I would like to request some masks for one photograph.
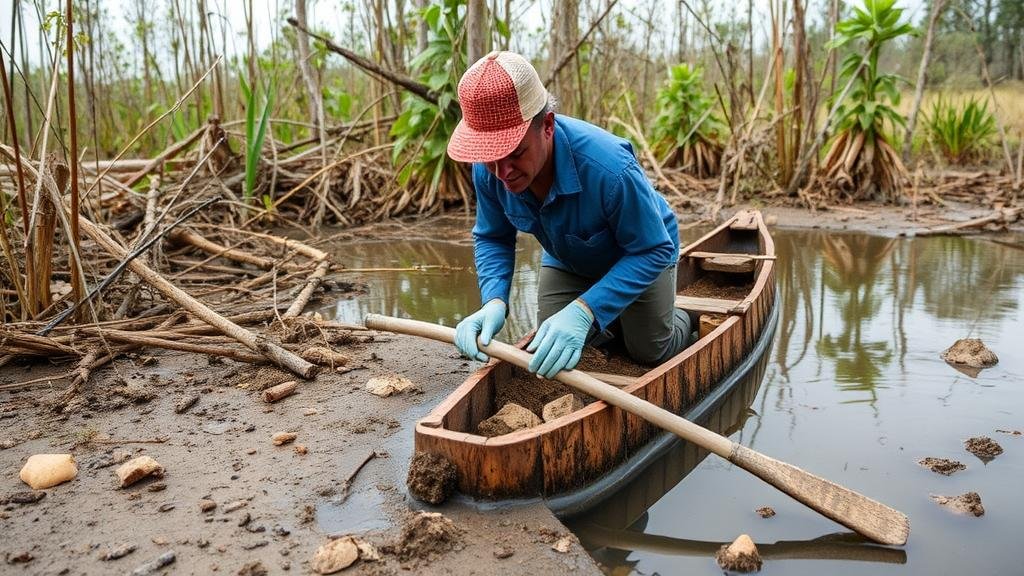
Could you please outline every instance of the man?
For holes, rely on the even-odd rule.
[[[476,266],[483,307],[457,324],[456,346],[465,357],[485,361],[489,358],[478,349],[477,337],[485,346],[502,327],[507,313],[517,230],[535,235],[544,250],[538,288],[538,331],[526,350],[535,353],[528,370],[546,378],[575,367],[589,338],[603,332],[616,320],[628,354],[639,363],[654,364],[667,360],[685,347],[691,330],[689,316],[674,307],[679,242],[677,220],[664,198],[654,191],[626,141],[588,123],[553,113],[553,102],[532,65],[520,55],[505,51],[493,52],[474,64],[463,76],[457,88],[463,115],[448,144],[448,155],[456,161],[473,162],[473,178],[477,199],[477,215],[474,229]]]

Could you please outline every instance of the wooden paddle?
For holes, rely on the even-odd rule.
[[[900,512],[849,489],[743,446],[670,412],[576,370],[558,372],[556,379],[584,393],[618,407],[720,456],[755,475],[800,502],[871,540],[887,545],[902,545],[906,543],[910,528],[909,519]],[[448,343],[454,343],[455,329],[430,323],[371,314],[365,317],[365,325],[371,329],[413,335]],[[489,345],[479,347],[487,354],[526,369],[533,354],[493,339]]]

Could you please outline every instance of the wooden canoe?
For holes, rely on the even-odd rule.
[[[493,361],[478,370],[416,425],[415,450],[442,455],[458,467],[458,491],[473,498],[490,500],[543,498],[556,514],[567,516],[578,514],[602,501],[665,451],[673,439],[640,418],[600,401],[541,425],[490,438],[475,433],[478,424],[502,406],[495,406],[496,389],[521,374],[520,369],[502,361]],[[668,361],[646,372],[622,389],[687,418],[698,418],[715,407],[714,397],[724,397],[754,366],[770,345],[776,322],[774,244],[758,211],[741,212],[682,250],[677,267],[677,308],[685,309],[696,323],[702,317],[717,316],[717,321],[703,323],[708,333]],[[731,298],[713,298],[695,288],[708,285],[725,286]],[[517,344],[523,348],[529,340],[529,335]]]

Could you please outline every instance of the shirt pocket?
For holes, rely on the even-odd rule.
[[[610,229],[606,227],[591,235],[584,237],[573,234],[565,234],[566,243],[571,251],[571,258],[575,261],[593,260],[603,261],[612,256],[618,251],[615,245],[613,236]]]

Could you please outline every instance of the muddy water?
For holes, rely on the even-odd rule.
[[[1024,359],[1019,351],[1024,330],[1024,251],[980,239],[944,238],[904,239],[819,231],[774,231],[779,254],[780,321],[760,382],[748,383],[749,405],[715,416],[718,426],[734,440],[885,502],[907,514],[913,523],[909,544],[899,550],[869,545],[736,467],[683,445],[655,466],[674,470],[661,481],[636,484],[594,513],[569,523],[592,554],[614,574],[722,574],[712,557],[719,544],[748,532],[765,554],[764,574],[1024,574],[1017,549],[1024,512],[1024,437],[999,431],[1024,431]],[[470,246],[419,242],[345,245],[344,260],[349,267],[443,265],[468,268],[460,271],[367,273],[360,279],[368,284],[367,295],[326,306],[322,311],[346,321],[358,321],[366,311],[393,314],[452,325],[478,305]],[[503,338],[512,340],[531,328],[539,251],[534,243],[521,242],[511,316]],[[976,375],[958,371],[938,358],[941,351],[963,336],[982,338],[999,357],[1001,363]],[[971,491],[979,493],[986,511],[983,517],[957,516],[936,504],[929,495],[956,495]],[[1002,445],[1005,453],[986,463],[963,449],[963,441],[973,436],[990,436]],[[928,456],[959,460],[967,469],[945,477],[918,466],[917,461]],[[771,505],[777,515],[763,520],[754,510]]]

